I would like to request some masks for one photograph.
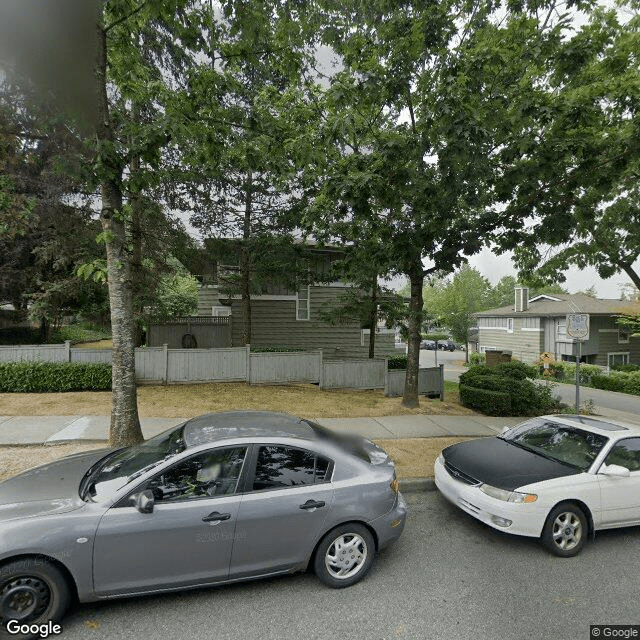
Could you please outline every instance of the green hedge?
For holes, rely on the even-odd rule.
[[[611,391],[624,392],[625,388],[625,380],[617,376],[600,374],[591,375],[590,384],[596,388]]]
[[[511,414],[511,396],[508,392],[494,391],[460,384],[459,388],[460,398],[463,405],[469,407],[473,408],[487,415],[493,415],[498,416]]]
[[[402,370],[407,368],[407,355],[396,355],[392,356],[389,356],[388,361],[388,370]]]
[[[619,365],[613,365],[609,368],[613,371],[618,371],[628,373],[640,371],[640,365],[632,364],[621,364]]]
[[[467,390],[464,395],[461,391],[461,400],[463,405],[491,415],[513,415],[517,416],[536,415],[547,412],[554,407],[556,403],[551,394],[551,386],[538,384],[522,376],[528,374],[532,376],[536,374],[535,368],[518,362],[500,364],[493,368],[489,368],[484,365],[475,365],[460,376],[460,385],[477,390],[506,394],[509,398],[508,405],[498,397],[485,394],[473,394]],[[496,403],[495,408],[487,399],[493,397]]]
[[[0,392],[57,392],[90,390],[95,391],[111,390],[111,365],[95,363],[12,362],[0,363]]]

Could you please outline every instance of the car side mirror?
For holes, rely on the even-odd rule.
[[[613,464],[609,465],[604,464],[600,469],[599,474],[608,476],[617,477],[629,477],[630,473],[629,469],[620,465]]]
[[[155,502],[153,492],[150,490],[145,490],[131,496],[130,500],[137,510],[141,513],[153,513]]]

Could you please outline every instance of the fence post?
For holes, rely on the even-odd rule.
[[[251,359],[250,344],[246,344],[246,382],[251,385]]]
[[[64,347],[66,351],[66,362],[71,362],[71,352],[70,350],[71,346],[71,342],[68,340],[64,342]]]
[[[440,400],[444,402],[444,364],[440,364],[439,366],[440,372]]]
[[[163,384],[166,385],[168,384],[168,344],[164,342],[163,346],[164,364],[164,369]]]
[[[324,385],[324,371],[323,354],[323,350],[319,348],[319,388],[322,389]]]
[[[389,385],[389,375],[388,362],[389,358],[385,356],[385,361],[384,382],[384,395],[388,397]]]

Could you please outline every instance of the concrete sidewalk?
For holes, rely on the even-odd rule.
[[[333,430],[353,432],[374,439],[394,439],[424,437],[469,436],[493,436],[505,426],[517,424],[523,419],[517,417],[503,418],[476,416],[409,415],[372,418],[313,418],[317,422]],[[0,416],[0,445],[51,444],[72,441],[108,441],[110,416],[77,416]],[[142,430],[146,439],[188,419],[187,418],[141,418]]]

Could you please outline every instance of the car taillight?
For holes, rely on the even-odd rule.
[[[394,476],[390,486],[393,492],[397,494],[399,491],[399,482],[396,477],[394,472]]]

